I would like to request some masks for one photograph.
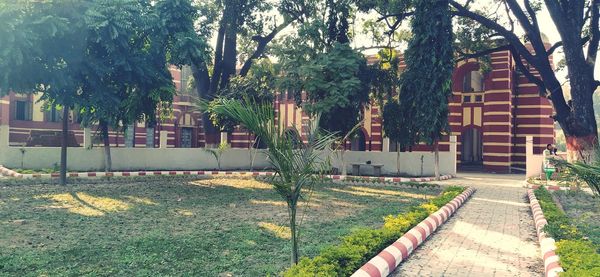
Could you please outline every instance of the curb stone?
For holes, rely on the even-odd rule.
[[[68,177],[88,178],[95,177],[118,177],[141,176],[164,175],[213,175],[217,176],[221,175],[240,176],[271,176],[275,173],[266,171],[261,172],[239,171],[213,171],[209,170],[191,171],[185,170],[187,171],[134,171],[112,172],[72,172],[66,173]],[[381,177],[361,176],[327,175],[325,177],[335,180],[347,180],[370,181],[377,181],[397,183],[404,182],[428,182],[435,181],[435,177],[414,178],[398,177]],[[17,178],[29,179],[30,178],[59,178],[59,173],[43,174],[20,174],[0,165],[0,173],[6,176]],[[440,176],[440,180],[446,180],[456,177],[453,175],[445,175]]]
[[[388,276],[401,262],[406,260],[415,249],[423,243],[463,205],[476,190],[470,187],[464,191],[438,210],[422,221],[397,240],[391,245],[386,248],[355,272],[351,277],[377,277]]]
[[[0,175],[8,177],[21,178],[23,178],[23,174],[21,174],[17,172],[7,168],[1,165],[0,166]]]
[[[533,216],[541,251],[541,255],[544,262],[545,277],[554,277],[558,276],[558,273],[564,271],[559,262],[559,256],[555,252],[556,247],[554,239],[548,236],[543,230],[544,227],[547,223],[540,205],[532,189],[529,189],[527,193],[530,201],[530,205]]]

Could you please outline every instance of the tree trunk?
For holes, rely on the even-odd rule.
[[[437,139],[434,144],[434,148],[435,170],[435,176],[436,180],[440,180],[439,161],[439,142]]]
[[[566,116],[556,117],[565,135],[567,147],[567,154],[569,162],[578,161],[589,162],[594,158],[595,151],[598,146],[598,140],[597,125],[593,107],[593,92],[589,85],[578,85],[587,80],[571,80],[571,91],[572,99],[569,103],[571,110]]]
[[[400,176],[400,169],[401,171],[400,164],[400,144],[398,143],[396,143],[397,151],[396,150],[397,154],[397,176]]]
[[[236,75],[237,53],[237,38],[238,26],[234,23],[230,23],[225,33],[224,45],[222,67],[222,73],[221,80],[219,86],[219,90],[227,87],[229,83],[231,76]]]
[[[347,169],[345,161],[345,149],[342,148],[341,151],[341,175],[346,176],[347,174]]]
[[[217,35],[217,42],[215,50],[215,59],[213,69],[213,73],[209,85],[209,91],[210,95],[215,95],[219,88],[219,83],[222,72],[223,60],[223,49],[224,39],[227,27],[226,17],[224,16],[219,22],[219,27]]]
[[[587,163],[591,162],[595,160],[596,151],[598,147],[598,137],[593,135],[580,137],[572,136],[566,136],[567,155],[567,159],[569,162],[580,161]]]
[[[211,100],[213,96],[210,92],[210,87],[211,83],[209,74],[208,73],[208,68],[205,61],[201,61],[197,64],[191,64],[192,73],[196,82],[196,87],[197,93],[199,98],[206,100]],[[216,139],[217,130],[210,120],[209,115],[210,114],[202,112],[202,121],[203,131],[205,134],[206,147],[211,144],[215,144],[217,140]]]
[[[103,139],[104,149],[104,158],[105,172],[110,172],[112,169],[112,162],[110,145],[109,136],[108,124],[104,121],[100,121],[101,134]]]
[[[61,152],[60,175],[60,185],[67,185],[67,158],[68,136],[68,132],[69,110],[67,106],[63,106],[62,130],[61,147]]]
[[[292,266],[298,263],[298,245],[297,241],[296,220],[296,205],[292,205],[289,207],[290,211],[290,219],[291,241],[292,245],[291,250],[291,262]]]

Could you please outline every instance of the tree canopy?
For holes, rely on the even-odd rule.
[[[593,93],[600,84],[594,77],[595,66],[600,38],[600,3],[596,0],[558,1],[560,0],[534,1],[528,0],[524,1],[510,0],[492,2],[488,5],[477,5],[469,0],[463,1],[451,0],[447,2],[451,8],[450,13],[455,17],[456,49],[457,59],[478,58],[485,62],[487,56],[496,51],[509,50],[520,73],[538,86],[541,95],[548,98],[552,103],[555,113],[553,117],[560,125],[567,138],[570,150],[582,149],[588,145],[597,143],[597,126],[595,121],[592,100]],[[368,0],[360,3],[363,10],[375,10],[380,16],[380,20],[389,22],[388,26],[392,31],[400,27],[403,20],[415,14],[415,0],[400,0],[388,1]],[[566,67],[572,95],[571,101],[566,99],[560,82],[550,58],[558,49],[562,49],[565,58],[563,63]],[[548,43],[541,29],[538,16],[544,9],[548,12],[562,40],[552,45]]]

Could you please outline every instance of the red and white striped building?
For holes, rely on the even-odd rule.
[[[490,172],[510,172],[514,168],[525,168],[525,136],[534,136],[534,153],[540,154],[547,143],[553,143],[554,137],[553,121],[550,117],[554,110],[546,98],[540,97],[538,88],[515,69],[515,62],[508,50],[491,54],[491,71],[482,75],[479,63],[473,60],[461,62],[456,66],[453,75],[453,95],[450,101],[449,123],[451,128],[451,135],[457,136],[458,146],[457,160],[464,165],[477,165]],[[203,147],[208,144],[217,144],[221,134],[207,134],[203,132],[201,114],[194,109],[193,98],[186,88],[187,81],[190,75],[188,71],[172,67],[171,71],[178,95],[174,98],[172,117],[161,122],[154,128],[147,128],[143,122],[134,125],[135,138],[119,132],[110,132],[111,145],[115,147],[159,147],[161,131],[167,131],[167,147]],[[0,126],[9,126],[9,146],[59,146],[60,122],[60,112],[43,110],[38,95],[24,95],[11,93],[0,99]],[[363,111],[364,123],[357,138],[347,144],[347,149],[359,151],[395,151],[395,144],[384,138],[379,107],[373,104]],[[301,126],[308,118],[295,104],[294,100],[285,94],[278,94],[274,103],[281,128],[293,130],[302,136]],[[253,136],[239,128],[227,136],[233,148],[248,148],[253,146]],[[83,146],[83,130],[78,123],[77,114],[72,114],[70,128],[72,132],[70,146]],[[447,140],[441,142],[440,151],[448,151],[449,144]],[[429,150],[426,145],[418,145],[411,150]],[[146,140],[149,134],[153,134],[154,140]],[[401,60],[401,68],[406,67]]]

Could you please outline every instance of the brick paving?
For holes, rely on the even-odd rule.
[[[400,265],[390,276],[543,276],[543,265],[540,255],[534,223],[526,197],[526,190],[523,186],[524,177],[520,175],[498,175],[469,173],[471,174],[459,174],[459,178],[442,182],[446,184],[467,185],[477,188],[477,192],[458,210],[456,214],[410,256],[408,260]]]

